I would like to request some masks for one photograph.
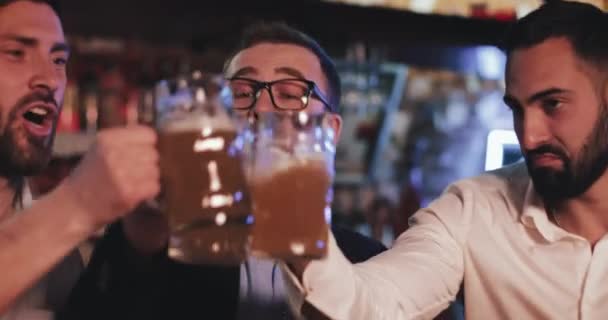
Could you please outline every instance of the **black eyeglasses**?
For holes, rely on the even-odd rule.
[[[263,82],[248,78],[237,77],[227,78],[233,97],[233,109],[242,110],[247,110],[253,108],[263,89],[267,89],[269,93],[273,105],[276,109],[288,111],[297,111],[305,109],[307,107],[311,97],[317,99],[322,102],[329,111],[334,112],[332,107],[314,82],[306,79],[293,78],[281,79],[269,82]]]

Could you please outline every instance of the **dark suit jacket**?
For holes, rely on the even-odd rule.
[[[58,320],[73,319],[235,319],[238,307],[240,276],[240,267],[195,266],[178,263],[168,258],[164,252],[152,257],[145,259],[135,254],[125,238],[120,225],[116,224],[111,227],[95,248],[89,265],[72,292],[67,305],[57,316]],[[385,250],[382,244],[352,231],[338,227],[331,227],[337,242],[347,258],[354,262],[361,262]]]

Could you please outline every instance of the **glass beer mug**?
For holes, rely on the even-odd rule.
[[[234,142],[238,133],[227,111],[231,98],[230,90],[223,85],[221,77],[211,77],[195,72],[192,76],[159,82],[155,89],[156,125],[159,136],[159,147],[162,185],[160,208],[168,217],[170,232],[168,254],[171,258],[185,263],[204,264],[237,265],[246,257],[252,219],[251,204],[238,147]]]
[[[245,154],[246,172],[252,197],[255,222],[252,229],[251,254],[258,257],[284,259],[304,257],[312,259],[322,258],[327,252],[328,231],[331,215],[332,185],[334,174],[334,132],[325,114],[312,115],[305,112],[261,112],[255,114],[254,120],[250,120],[249,133],[242,136],[249,137]]]

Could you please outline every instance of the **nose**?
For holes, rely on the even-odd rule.
[[[63,71],[58,69],[57,65],[52,61],[48,59],[40,58],[33,65],[32,75],[29,83],[30,89],[35,90],[39,90],[43,89],[52,93],[55,93],[65,81],[65,75]]]
[[[551,139],[550,131],[546,116],[540,110],[529,110],[520,120],[516,120],[515,127],[519,140],[523,150],[533,150],[546,143]]]
[[[265,88],[262,88],[258,94],[258,98],[257,99],[254,107],[256,111],[263,112],[269,112],[274,111],[274,109],[269,90]]]

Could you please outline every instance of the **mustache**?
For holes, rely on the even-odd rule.
[[[17,101],[15,109],[19,110],[24,107],[30,104],[37,102],[41,102],[53,105],[57,112],[59,109],[59,105],[57,101],[56,101],[52,92],[45,90],[38,90],[26,95]]]
[[[552,154],[562,159],[568,159],[568,157],[565,152],[561,149],[555,146],[546,144],[548,145],[542,145],[534,149],[526,151],[526,158],[528,158],[536,156],[540,156],[543,154]]]

